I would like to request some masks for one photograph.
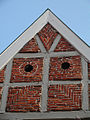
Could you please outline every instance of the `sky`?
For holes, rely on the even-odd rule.
[[[90,0],[0,0],[0,53],[8,47],[21,33],[37,19],[44,11],[48,8],[58,17],[73,31],[85,42],[90,46]]]

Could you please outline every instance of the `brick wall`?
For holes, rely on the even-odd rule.
[[[10,82],[37,82],[42,81],[42,76],[43,62],[43,58],[14,58],[13,63],[12,69],[11,80]],[[33,66],[33,70],[30,72],[25,72],[25,70],[24,70],[26,65],[29,64]]]
[[[72,85],[68,84],[70,85],[51,85],[49,86],[48,99],[48,111],[58,111],[63,110],[61,111],[68,110],[80,110],[81,108],[81,100],[82,102],[81,97],[82,99],[81,94],[81,84],[76,84]]]
[[[59,42],[54,51],[56,52],[60,52],[71,51],[75,51],[74,47],[62,37],[61,38]]]
[[[82,108],[82,86],[81,84],[77,84],[76,85],[75,80],[79,80],[78,81],[82,79],[82,73],[81,60],[80,56],[71,56],[67,57],[54,57],[50,58],[49,71],[49,81],[53,81],[48,86],[48,93],[47,91],[48,96],[47,100],[48,102],[47,107],[47,111],[64,111],[81,110]],[[9,87],[8,94],[6,110],[8,112],[39,112],[41,108],[40,107],[42,100],[41,98],[43,93],[41,93],[42,86],[44,86],[42,79],[43,79],[43,58],[14,58],[13,61],[11,75],[10,82],[14,84],[7,84],[6,86],[10,85]],[[54,40],[59,33],[48,23],[38,34],[40,38],[40,39],[47,51],[48,51],[53,43]],[[23,46],[19,53],[36,53],[41,52],[35,39],[36,38],[32,38],[27,44]],[[74,47],[70,44],[62,37],[61,38],[57,46],[54,51],[55,52],[75,51]],[[0,73],[0,82],[4,82],[4,77],[5,67]],[[30,65],[34,68],[29,72],[25,71],[25,69],[26,65]],[[69,67],[64,69],[63,66],[62,68],[63,63],[68,63]],[[90,80],[90,62],[88,65],[88,76]],[[0,87],[0,100],[1,102],[2,91],[2,87]],[[53,82],[54,81],[60,81],[58,80],[65,81],[61,84],[57,82]],[[65,80],[68,81],[73,81],[72,84],[67,83],[66,85]],[[90,84],[89,86],[89,103],[90,101]],[[26,82],[28,82],[28,86],[26,86]],[[33,82],[33,85],[31,84],[29,82]],[[22,85],[21,81],[22,83],[23,81],[23,87]],[[39,81],[41,83],[38,85]],[[15,83],[20,83],[16,85]],[[0,84],[3,85],[3,83]],[[48,53],[50,55],[48,52],[45,55]]]
[[[31,112],[35,111],[33,112],[38,111],[40,111],[40,104],[41,90],[41,86],[27,86],[25,87],[11,87],[10,86],[8,95],[7,104],[6,111],[9,112],[24,112],[33,111]]]
[[[69,57],[57,58],[59,57],[51,58],[50,61],[50,70],[49,73],[50,71],[49,76],[49,80],[78,80],[82,79],[81,64],[81,60],[79,56],[71,56],[73,57]],[[67,69],[62,69],[62,63],[65,63],[66,62],[70,64],[70,67]]]
[[[90,80],[90,63],[88,63],[88,77]]]
[[[57,32],[49,23],[46,25],[45,26],[38,34],[40,38],[43,43],[45,48],[47,49],[45,50],[49,50],[52,44],[58,33]]]
[[[32,40],[31,39],[28,43],[27,42],[25,46],[24,44],[24,46],[20,51],[20,53],[35,53],[40,52],[40,50],[36,41],[34,37]]]
[[[5,78],[5,71],[6,67],[3,67],[5,68],[1,70],[0,73],[0,83],[3,83]]]

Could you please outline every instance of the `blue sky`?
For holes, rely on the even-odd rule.
[[[53,12],[69,27],[84,41],[89,45],[90,45],[90,0],[0,0],[0,53],[7,47],[30,25],[48,8]]]

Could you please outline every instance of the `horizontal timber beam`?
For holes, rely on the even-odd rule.
[[[64,57],[71,56],[75,56],[79,55],[79,53],[75,51],[71,52],[72,51],[68,52],[57,52],[43,53],[19,53],[13,58],[32,58],[45,57],[48,53],[50,57]]]
[[[9,83],[6,85],[10,87],[21,86],[27,86],[38,85],[42,85],[42,82],[27,82],[29,83],[25,82],[21,83],[23,82],[19,83]]]
[[[31,112],[25,113],[11,113],[7,112],[9,113],[0,114],[0,118],[3,119],[12,119],[16,118],[17,120],[17,118],[21,120],[22,118],[22,120],[25,119],[25,120],[30,119],[40,119],[38,120],[43,119],[61,119],[59,118],[65,119],[65,118],[69,119],[74,118],[75,119],[86,118],[90,117],[90,111],[84,111],[86,112],[82,111],[65,111],[61,112],[55,112],[41,113],[37,112],[39,113],[35,112],[33,112],[29,113]]]
[[[33,58],[44,57],[46,55],[43,53],[19,53],[13,58]]]
[[[63,57],[74,56],[78,56],[80,54],[78,52],[74,51],[72,52],[52,52],[50,53],[50,57]]]
[[[81,83],[81,79],[80,81],[71,80],[73,81],[68,81],[64,80],[66,81],[49,81],[49,85],[53,85],[62,84],[80,84]]]

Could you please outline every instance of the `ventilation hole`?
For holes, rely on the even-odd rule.
[[[31,72],[33,70],[33,66],[29,64],[27,65],[26,65],[24,69],[26,73],[27,72]]]
[[[62,63],[62,67],[61,65],[62,69],[68,69],[70,66],[71,65],[67,62]]]

